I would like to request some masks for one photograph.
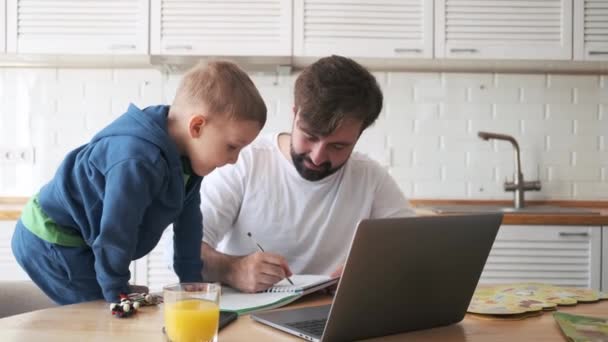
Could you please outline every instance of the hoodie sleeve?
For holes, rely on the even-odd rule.
[[[202,281],[202,270],[203,264],[201,258],[201,243],[203,235],[202,216],[200,209],[200,182],[192,192],[192,195],[184,205],[183,211],[179,217],[174,223],[173,227],[174,233],[174,262],[173,266],[180,282],[198,282]]]
[[[103,211],[100,226],[100,232],[91,245],[95,258],[95,271],[105,299],[110,302],[117,301],[120,293],[129,293],[128,282],[130,278],[129,266],[136,249],[138,233],[145,211],[160,188],[164,179],[163,173],[166,168],[158,166],[146,161],[130,159],[114,164],[106,173],[105,193],[103,199]]]

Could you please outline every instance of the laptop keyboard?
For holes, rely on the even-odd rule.
[[[309,333],[309,334],[321,336],[323,333],[327,320],[326,318],[321,319],[302,321],[285,324],[291,327]]]

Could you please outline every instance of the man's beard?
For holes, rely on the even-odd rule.
[[[311,181],[317,181],[331,175],[340,169],[344,164],[338,166],[333,169],[331,162],[327,161],[319,165],[318,166],[319,170],[308,169],[304,164],[305,159],[309,164],[315,165],[309,157],[305,153],[301,154],[297,154],[293,148],[293,145],[290,145],[290,152],[293,163],[296,169],[301,176],[305,179]]]

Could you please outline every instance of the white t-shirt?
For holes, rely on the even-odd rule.
[[[393,179],[378,163],[355,151],[344,166],[337,172],[319,181],[309,181],[301,177],[291,162],[278,149],[278,134],[270,137],[260,137],[242,151],[236,164],[224,166],[205,177],[201,186],[201,203],[204,231],[203,240],[220,252],[231,255],[246,255],[258,251],[256,243],[247,235],[248,231],[266,251],[279,254],[286,258],[292,272],[302,274],[329,274],[344,262],[357,224],[361,219],[416,215]]]

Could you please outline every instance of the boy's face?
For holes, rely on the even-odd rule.
[[[320,180],[334,173],[344,165],[350,156],[359,137],[361,132],[362,122],[357,120],[346,120],[339,125],[334,132],[326,136],[319,136],[308,130],[305,123],[299,118],[299,114],[295,113],[294,122],[291,137],[291,149],[290,153],[295,167],[299,174],[304,178],[311,181],[315,181]]]
[[[256,137],[260,131],[261,127],[258,122],[251,120],[247,120],[229,119],[225,114],[218,114],[208,118],[201,115],[197,115],[191,118],[190,122],[189,131],[192,142],[189,149],[189,157],[193,171],[199,176],[204,176],[210,173],[216,168],[223,166],[228,163],[233,164],[238,160],[238,156],[242,148],[251,143]]]

